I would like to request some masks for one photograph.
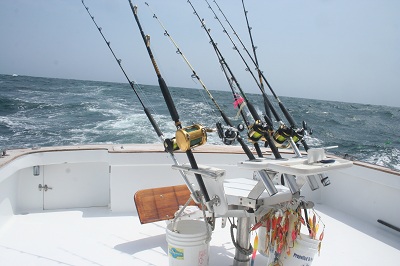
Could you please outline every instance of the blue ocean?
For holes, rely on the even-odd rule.
[[[0,149],[23,148],[87,144],[146,143],[161,143],[144,113],[143,108],[129,84],[92,81],[72,80],[23,76],[0,75]],[[314,133],[305,137],[310,147],[339,146],[328,151],[339,156],[348,156],[357,160],[384,166],[400,172],[400,108],[392,107],[286,97],[280,97],[285,106],[300,127],[305,120]],[[223,122],[205,91],[198,89],[169,87],[183,125],[197,123],[213,128],[216,122]],[[138,85],[137,89],[146,107],[149,108],[165,137],[173,137],[176,130],[158,86],[146,85]],[[234,124],[243,123],[233,106],[232,93],[225,91],[210,91],[220,107],[227,114]],[[248,99],[257,107],[259,113],[263,114],[263,100],[260,94],[247,94]],[[217,133],[210,133],[207,138],[209,143],[224,145],[219,138]],[[270,101],[279,109],[272,96]]]

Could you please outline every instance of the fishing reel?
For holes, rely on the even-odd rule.
[[[190,126],[183,128],[177,130],[174,138],[166,139],[164,141],[164,147],[166,151],[171,152],[178,150],[185,152],[191,149],[202,145],[207,142],[207,132],[212,132],[212,129],[206,128],[199,124],[195,124]]]
[[[303,128],[300,128],[296,129],[290,128],[283,124],[276,130],[272,137],[277,147],[284,148],[288,147],[289,146],[288,139],[291,137],[294,143],[296,143],[296,144],[303,139],[303,138],[307,133],[307,125],[305,121],[303,121]],[[312,130],[310,130],[310,135],[312,134]]]
[[[300,134],[303,132],[298,132],[293,129],[289,128],[285,125],[281,125],[275,132],[272,137],[277,147],[282,147],[286,146],[285,143],[286,141],[287,143],[288,138],[292,137],[292,138],[295,144],[296,143],[303,137]]]
[[[216,123],[217,131],[219,136],[222,140],[225,145],[232,145],[236,140],[238,136],[239,132],[240,132],[244,130],[244,126],[241,124],[238,125],[237,128],[232,127],[228,127],[224,126],[219,122]]]
[[[174,138],[165,139],[163,144],[164,144],[165,151],[172,153],[177,150],[179,150],[179,148],[176,142],[175,136]]]
[[[255,142],[262,141],[266,141],[265,136],[265,134],[268,134],[268,129],[266,125],[258,121],[255,122],[255,123],[249,126],[248,131],[248,136],[249,140]]]
[[[177,146],[180,150],[185,152],[191,149],[192,148],[200,146],[206,143],[207,141],[207,129],[201,125],[199,124],[196,124],[180,129],[179,128],[176,132],[175,138],[175,142]]]

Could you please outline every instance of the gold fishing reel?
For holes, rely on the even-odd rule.
[[[192,148],[200,146],[206,143],[207,141],[207,129],[201,125],[199,124],[196,124],[180,129],[179,128],[176,132],[175,138],[176,144],[179,148],[180,150],[185,152],[191,149]]]

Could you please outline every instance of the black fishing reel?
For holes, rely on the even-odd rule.
[[[289,146],[288,139],[291,137],[294,143],[296,143],[296,144],[303,139],[306,134],[307,136],[307,125],[305,121],[303,121],[303,128],[300,128],[296,129],[290,128],[285,125],[281,125],[275,132],[273,135],[273,139],[277,147],[284,148],[288,147]],[[312,130],[310,130],[309,135],[313,134],[312,133]]]
[[[224,126],[219,122],[216,123],[217,131],[219,136],[222,140],[225,145],[232,145],[236,140],[238,136],[239,132],[240,132],[244,130],[244,126],[241,124],[238,125],[237,128],[232,127],[228,127]]]
[[[258,121],[253,124],[249,126],[248,131],[248,137],[250,141],[255,142],[262,141],[266,141],[265,136],[265,134],[268,134],[268,129],[267,125]]]
[[[285,148],[289,146],[289,144],[288,139],[291,137],[294,143],[297,143],[303,138],[304,134],[304,128],[295,130],[286,126],[287,125],[281,125],[275,132],[272,136],[276,146],[280,148]]]
[[[164,144],[165,151],[170,152],[168,153],[173,153],[174,151],[179,150],[179,148],[176,142],[175,136],[174,138],[165,139],[163,144]]]

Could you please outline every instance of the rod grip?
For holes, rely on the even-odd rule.
[[[301,139],[301,142],[306,152],[309,150],[309,146],[308,145],[304,139]]]
[[[272,129],[273,128],[273,124],[269,116],[267,115],[264,116],[265,121],[270,128]]]
[[[205,184],[201,175],[196,173],[195,176],[196,179],[198,183],[200,190],[203,195],[206,202],[210,202],[210,198],[207,190],[205,186]],[[198,166],[193,154],[193,153],[190,149],[186,151],[187,156],[191,166],[194,169],[198,169]]]
[[[267,95],[264,91],[263,94],[264,104],[266,104],[269,108],[276,120],[277,121],[281,121],[281,120],[278,113],[277,113],[275,109],[269,100]]]
[[[221,109],[220,113],[224,121],[228,126],[233,127],[233,125],[230,120],[222,110]]]
[[[158,136],[159,137],[161,137],[163,135],[160,129],[154,119],[147,107],[146,108],[145,106],[144,111],[147,117],[152,125]]]
[[[271,150],[274,155],[275,159],[282,159],[282,157],[278,149],[272,139],[268,132],[265,135],[265,137],[269,145]]]
[[[267,117],[268,115],[269,119],[271,119],[271,108],[270,108],[268,99],[266,99],[265,95],[264,98],[264,106],[266,114]]]
[[[178,123],[179,121],[179,116],[173,101],[168,88],[166,84],[164,79],[161,77],[159,77],[158,80],[159,85],[163,95],[164,99],[165,100],[170,114],[173,121],[175,121],[175,123]]]
[[[248,157],[249,160],[255,160],[255,156],[253,154],[250,150],[248,146],[246,145],[244,141],[241,137],[240,134],[237,139],[241,146],[244,151]]]
[[[276,120],[277,121],[281,121],[281,119],[275,108],[274,108],[269,100],[267,101],[269,108],[270,106],[270,109],[272,113]],[[267,99],[266,97],[263,99]]]
[[[247,102],[247,106],[252,116],[255,121],[261,121],[261,120],[254,106],[248,101]]]
[[[256,142],[254,142],[254,147],[257,153],[258,157],[262,158],[263,157],[262,152],[258,143]]]
[[[279,102],[279,105],[285,117],[288,121],[290,125],[292,128],[296,128],[296,124],[293,119],[292,117],[284,106],[282,102]]]

